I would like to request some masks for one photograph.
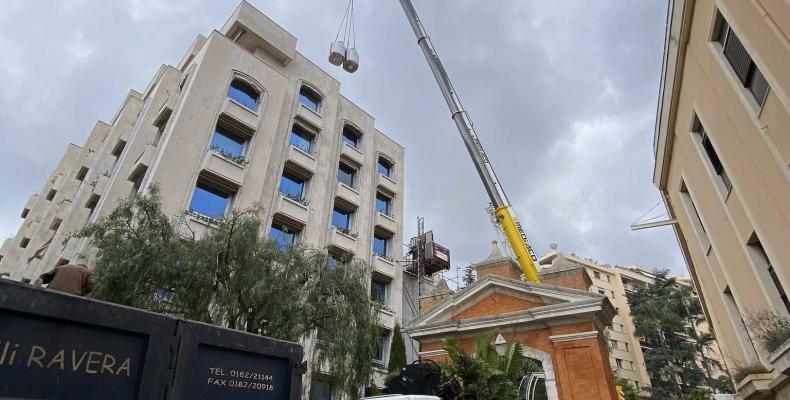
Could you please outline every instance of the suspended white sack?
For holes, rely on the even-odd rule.
[[[334,42],[330,46],[330,51],[328,59],[330,63],[334,65],[339,66],[344,63],[346,50],[345,43],[339,40]]]
[[[356,49],[352,47],[347,49],[345,59],[343,62],[343,67],[347,72],[351,73],[355,72],[358,68],[359,64],[359,58]]]

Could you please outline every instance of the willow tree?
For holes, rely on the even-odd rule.
[[[262,222],[257,209],[232,212],[224,219],[211,221],[214,227],[201,237],[196,237],[179,218],[169,218],[160,210],[158,189],[154,188],[146,195],[125,200],[107,217],[83,229],[77,236],[87,237],[98,251],[95,263],[97,285],[91,296],[99,299],[285,340],[298,341],[317,331],[332,338],[321,342],[320,350],[312,353],[313,365],[326,365],[331,372],[335,386],[349,397],[358,398],[361,389],[369,384],[374,359],[381,334],[377,324],[378,308],[369,301],[368,285],[370,269],[365,263],[353,262],[334,268],[326,252],[295,244],[283,250],[274,240],[266,240],[261,233]]]

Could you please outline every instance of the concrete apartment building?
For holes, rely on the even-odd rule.
[[[339,260],[355,257],[370,262],[374,268],[371,278],[372,298],[386,305],[379,319],[386,333],[401,319],[403,273],[393,260],[402,258],[404,175],[404,148],[376,129],[374,118],[340,94],[340,83],[295,50],[297,39],[246,2],[242,2],[223,27],[196,39],[177,66],[163,65],[142,93],[130,91],[110,123],[98,122],[82,147],[72,143],[38,194],[33,194],[21,210],[22,224],[17,234],[2,245],[0,270],[16,280],[29,281],[51,268],[93,254],[86,241],[67,237],[85,225],[107,215],[125,198],[145,193],[152,185],[159,185],[163,212],[182,220],[198,235],[212,228],[212,219],[232,209],[244,209],[260,204],[267,225],[263,231],[284,244],[298,241],[317,248],[326,248]],[[390,337],[384,333],[378,362],[386,366]],[[314,398],[325,398],[332,389],[322,382],[314,385]],[[377,374],[379,386],[383,375]]]
[[[734,385],[741,398],[790,399],[790,356],[785,345],[769,354],[756,339],[749,318],[762,310],[773,310],[785,316],[790,315],[790,304],[786,292],[790,287],[790,106],[790,5],[780,0],[676,0],[671,3],[664,64],[655,135],[655,167],[653,180],[661,192],[670,217],[677,220],[674,229],[694,283],[730,371],[749,365],[762,365],[767,372],[752,374]]]

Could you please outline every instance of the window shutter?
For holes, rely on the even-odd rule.
[[[751,58],[743,45],[733,31],[730,31],[724,47],[724,55],[733,68],[737,76],[743,85],[745,84],[749,70],[749,67],[751,63]]]

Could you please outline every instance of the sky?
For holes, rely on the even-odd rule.
[[[651,180],[654,160],[652,146],[666,19],[667,0],[477,0],[413,0],[514,208],[539,254],[548,253],[553,243],[562,251],[613,265],[667,268],[679,275],[687,270],[670,227],[631,231],[628,226],[661,199]],[[176,65],[196,36],[220,28],[239,3],[234,0],[196,0],[60,1],[4,0],[0,6],[0,116],[3,144],[0,148],[0,185],[6,194],[0,197],[0,238],[13,236],[21,222],[19,215],[29,195],[38,192],[70,142],[82,145],[97,120],[110,121],[129,89],[142,91],[161,64]],[[498,236],[486,211],[488,199],[397,0],[356,0],[355,7],[360,70],[351,75],[327,62],[327,52],[345,11],[346,0],[251,0],[256,7],[298,38],[297,50],[340,81],[342,94],[376,117],[376,126],[406,148],[405,237],[416,234],[416,217],[424,216],[426,228],[434,230],[436,241],[451,249],[454,269],[484,259]]]

